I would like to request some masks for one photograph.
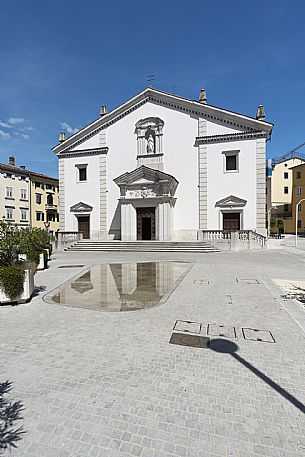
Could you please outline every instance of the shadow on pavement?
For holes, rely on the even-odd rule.
[[[262,380],[276,391],[297,408],[303,413],[305,414],[305,405],[298,400],[292,395],[271,379],[258,369],[237,354],[238,348],[237,344],[231,341],[224,339],[215,339],[211,341],[209,347],[212,350],[216,352],[229,354]]]
[[[9,394],[12,388],[12,383],[8,381],[0,382],[0,456],[7,450],[11,450],[13,448],[17,448],[16,442],[21,440],[22,436],[25,432],[22,426],[16,429],[15,422],[24,418],[20,415],[24,409],[23,405],[20,401],[14,402],[10,401],[7,397],[7,394]]]

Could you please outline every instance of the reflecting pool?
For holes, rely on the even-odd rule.
[[[61,304],[86,308],[91,309],[117,312],[130,311],[153,307],[154,305],[158,304],[164,295],[171,290],[178,280],[182,278],[185,273],[189,269],[191,264],[187,262],[161,261],[154,262],[113,263],[109,264],[95,265],[64,285],[57,289],[55,294],[52,297],[52,301]]]

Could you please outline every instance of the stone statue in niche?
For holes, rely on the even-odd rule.
[[[147,154],[154,154],[155,148],[154,138],[153,138],[152,134],[149,134],[147,141]]]

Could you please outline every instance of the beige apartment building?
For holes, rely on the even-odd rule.
[[[8,164],[0,163],[0,219],[3,221],[9,222],[17,226],[25,227],[30,225],[30,194],[29,173],[24,166],[16,167],[15,164],[15,160],[13,156],[10,156]]]
[[[58,199],[58,195],[59,183],[57,179],[41,174],[33,172],[30,172],[30,189],[31,211],[31,226],[35,227],[48,229],[51,233],[55,233],[59,228]]]
[[[20,227],[30,226],[45,229],[54,234],[59,228],[58,201],[58,190],[59,184],[58,179],[54,178],[28,170],[23,166],[16,167],[15,163],[15,159],[12,155],[9,159],[8,164],[0,163],[0,219]]]
[[[305,163],[305,160],[297,156],[285,157],[273,162],[272,167],[272,175],[267,178],[266,188],[267,204],[268,226],[270,226],[270,220],[273,215],[284,220],[284,229],[285,233],[294,233],[294,221],[292,211],[293,183],[293,168]]]
[[[292,169],[293,177],[292,200],[292,228],[291,232],[295,232],[296,228],[295,222],[296,220],[296,206],[298,203],[298,217],[297,228],[298,234],[305,234],[305,162]]]

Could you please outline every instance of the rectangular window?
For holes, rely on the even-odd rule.
[[[83,167],[85,168],[79,168],[79,181],[86,181],[87,179],[87,168]]]
[[[299,170],[296,174],[296,178],[299,179],[301,178],[301,173]]]
[[[25,189],[20,189],[20,199],[23,200],[27,200],[27,190]]]
[[[302,188],[300,187],[296,187],[296,194],[297,196],[301,196],[302,194]]]
[[[298,228],[302,228],[302,221],[300,220],[298,220]]]
[[[44,221],[44,213],[40,212],[36,212],[36,220],[39,221]]]
[[[284,188],[284,194],[288,194],[289,190],[289,189],[286,185]]]
[[[40,188],[40,182],[35,182],[35,188]]]
[[[284,211],[287,212],[288,212],[289,208],[289,206],[290,205],[286,204],[284,206]]]
[[[288,179],[288,172],[284,172],[284,179]]]
[[[225,159],[225,171],[237,171],[238,169],[238,163],[237,165],[238,158],[237,154],[226,154]]]
[[[21,208],[21,220],[27,220],[28,218],[28,210],[26,209]]]
[[[78,182],[88,181],[87,180],[87,164],[78,164],[74,166],[77,168],[77,178]]]
[[[7,207],[6,209],[5,207],[6,215],[6,219],[9,220],[13,220],[13,208],[9,207]]]
[[[11,187],[6,187],[6,198],[13,198],[13,188]]]
[[[302,210],[302,206],[301,202],[298,206],[298,210],[301,211]]]
[[[42,198],[41,200],[42,195],[37,193],[36,194],[36,204],[41,204]]]
[[[47,213],[47,221],[50,222],[55,222],[55,214],[51,213]]]

